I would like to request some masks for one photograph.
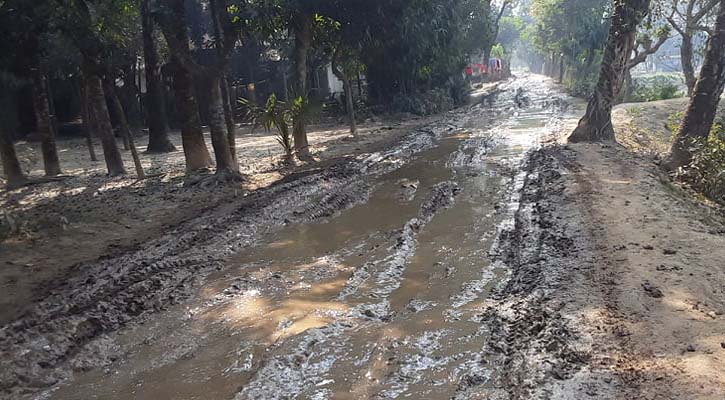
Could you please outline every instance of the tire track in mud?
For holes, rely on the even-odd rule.
[[[465,399],[499,384],[508,385],[524,375],[513,360],[530,349],[513,343],[502,354],[494,344],[483,348],[482,341],[507,343],[534,335],[539,325],[553,326],[547,310],[537,311],[537,300],[525,294],[539,290],[541,279],[532,281],[529,286],[512,282],[525,280],[528,256],[516,258],[513,254],[544,254],[514,247],[538,244],[522,233],[539,223],[524,224],[534,189],[534,163],[511,182],[513,192],[524,186],[512,233],[504,228],[494,247],[501,256],[494,268],[509,269],[511,281],[477,265],[456,266],[454,252],[441,256],[446,260],[430,278],[456,282],[450,297],[437,298],[438,293],[427,293],[409,301],[394,297],[420,250],[419,236],[437,222],[434,217],[462,203],[460,181],[475,180],[485,169],[491,145],[487,138],[475,137],[463,139],[444,164],[454,175],[427,189],[417,214],[393,232],[381,235],[379,242],[390,244],[373,252],[373,260],[350,270],[349,281],[334,298],[350,308],[323,310],[329,323],[293,334],[251,353],[240,351],[238,362],[225,369],[241,369],[252,375],[237,384],[239,398],[285,398],[295,393],[321,399],[346,391],[329,377],[338,370],[380,369],[386,376],[371,376],[377,383],[359,382],[372,398],[395,398],[420,385],[445,386],[455,382],[456,398]],[[367,201],[376,187],[370,180],[401,168],[423,151],[440,146],[439,140],[476,125],[487,124],[498,116],[505,116],[503,124],[492,124],[486,131],[501,132],[516,118],[513,97],[498,101],[499,106],[486,109],[480,106],[447,114],[441,121],[410,134],[391,150],[345,160],[323,169],[314,169],[291,176],[269,189],[251,194],[239,202],[191,221],[149,244],[148,248],[88,267],[92,272],[58,290],[26,316],[1,330],[0,390],[45,388],[68,376],[72,368],[92,368],[107,364],[120,355],[116,341],[107,335],[182,300],[194,292],[207,275],[225,267],[226,258],[252,245],[264,235],[287,225],[332,219],[342,211]],[[382,334],[393,325],[405,324],[406,315],[417,321],[435,317],[446,324],[469,320],[469,327],[456,333],[446,327],[425,329],[407,335],[368,343],[365,330]],[[208,304],[217,305],[245,299],[255,300],[267,282],[238,279]],[[327,261],[304,273],[314,276],[302,282],[314,284],[333,275],[340,258],[364,248],[364,241],[323,256]],[[523,107],[541,107],[544,111],[528,118],[554,120],[566,104],[547,98],[546,90],[527,100]],[[205,337],[170,356],[183,358],[214,340]],[[461,310],[493,290],[497,295],[486,302],[491,308],[474,313],[475,308]],[[277,293],[283,293],[294,284],[273,274],[266,278]],[[500,168],[501,180],[519,169],[518,162]],[[501,375],[492,374],[491,364],[500,363],[506,367]],[[458,255],[485,257],[486,248]],[[52,304],[78,304],[74,309],[55,309]],[[277,330],[296,324],[294,320],[282,320]],[[474,232],[473,239],[483,237],[490,232]]]
[[[565,187],[559,162],[552,154],[552,149],[547,147],[535,151],[529,156],[524,169],[525,173],[519,206],[515,213],[513,226],[501,232],[495,259],[509,268],[509,276],[498,289],[493,292],[487,308],[477,318],[490,338],[484,350],[488,355],[488,362],[499,367],[486,387],[480,387],[484,380],[471,375],[460,388],[456,399],[478,398],[481,394],[509,399],[529,399],[550,398],[551,382],[569,379],[587,363],[588,355],[575,344],[578,339],[576,332],[560,312],[563,305],[554,293],[566,283],[569,276],[576,268],[577,243],[570,235],[567,224],[557,218],[556,207],[562,201]]]
[[[389,297],[400,288],[405,271],[417,250],[416,241],[405,233],[418,224],[415,218],[407,222],[388,256],[365,264],[353,272],[336,299],[362,301],[351,312],[336,316],[336,322],[313,331],[314,341],[309,341],[306,332],[283,347],[273,350],[272,361],[263,366],[251,381],[244,385],[236,399],[266,398],[279,399],[290,395],[316,399],[334,398],[349,392],[350,398],[397,398],[405,393],[431,396],[431,387],[443,387],[459,381],[455,398],[473,398],[483,384],[486,390],[491,387],[495,375],[490,365],[497,359],[491,349],[476,345],[486,341],[503,339],[503,328],[487,330],[486,324],[501,327],[505,324],[481,314],[472,317],[471,321],[482,326],[477,330],[463,329],[454,322],[466,318],[464,312],[457,310],[473,301],[490,289],[505,297],[510,280],[501,280],[490,270],[494,268],[509,268],[508,263],[516,264],[513,258],[503,265],[482,269],[477,280],[465,281],[456,293],[444,302],[433,302],[414,298],[402,310],[393,308]],[[468,138],[451,156],[447,166],[466,170],[485,163],[490,147]],[[450,327],[438,329],[434,326],[404,337],[386,336],[407,323],[405,313],[424,313],[419,317],[410,317],[424,320],[429,316],[443,317]],[[515,226],[520,223],[522,214],[519,210],[529,206],[528,198],[519,199],[518,190],[532,190],[530,170],[526,169],[512,178],[511,193],[516,199]],[[350,389],[346,374],[354,375],[368,365],[369,369],[356,388],[355,382]],[[501,251],[515,252],[507,238],[503,236],[493,245]],[[519,169],[516,163],[526,157],[522,153],[512,166],[512,171]],[[521,324],[511,329],[526,332],[527,327]],[[375,338],[379,330],[381,338],[379,343],[368,341]],[[310,373],[287,373],[294,368]],[[467,175],[476,176],[476,172],[468,171]],[[502,236],[512,234],[504,229]],[[453,183],[460,178],[454,173]],[[529,303],[514,305],[529,307]],[[552,130],[547,124],[543,131]],[[304,360],[297,365],[293,360]],[[559,111],[553,111],[553,119]],[[279,362],[287,362],[282,368]]]
[[[223,268],[225,258],[254,243],[261,235],[289,224],[309,222],[330,217],[366,200],[372,188],[366,182],[366,178],[383,174],[404,165],[414,155],[434,145],[435,140],[458,129],[466,120],[463,109],[448,114],[439,121],[409,134],[393,149],[355,158],[345,159],[321,169],[313,169],[291,175],[271,187],[250,194],[236,204],[213,211],[185,223],[161,237],[146,244],[145,248],[113,258],[76,266],[84,271],[56,288],[21,317],[0,328],[0,391],[6,394],[31,391],[53,385],[70,376],[70,370],[106,365],[117,357],[112,341],[104,339],[105,335],[186,299],[209,273]],[[94,346],[86,346],[95,340]]]
[[[320,328],[308,330],[297,339],[298,343],[291,346],[293,352],[272,357],[256,374],[255,378],[247,384],[235,398],[239,399],[266,398],[282,393],[292,397],[328,382],[327,375],[341,355],[349,351],[349,331],[371,322],[379,324],[383,324],[391,319],[390,305],[386,297],[400,286],[400,279],[406,264],[415,252],[417,235],[433,218],[438,212],[451,206],[459,190],[455,183],[448,181],[437,185],[432,189],[432,193],[420,208],[418,216],[407,222],[390,249],[390,255],[379,262],[368,266],[368,270],[377,267],[377,273],[368,275],[374,282],[360,281],[359,276],[354,274],[345,287],[350,289],[341,299],[354,294],[358,294],[357,286],[367,282],[370,287],[363,296],[373,299],[382,298],[379,302],[361,304],[347,312],[336,316],[337,321]],[[329,393],[320,391],[319,398],[325,398]]]

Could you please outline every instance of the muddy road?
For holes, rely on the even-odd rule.
[[[137,252],[98,262],[88,272],[56,288],[29,313],[0,330],[0,387],[7,398],[80,399],[335,399],[392,398],[440,399],[517,398],[527,371],[546,366],[548,379],[562,379],[582,362],[578,353],[567,346],[567,326],[537,302],[536,272],[516,269],[562,249],[563,244],[545,240],[534,217],[536,194],[528,187],[547,178],[530,155],[561,128],[562,121],[580,114],[580,105],[540,76],[527,76],[502,84],[496,94],[480,99],[480,103],[445,115],[439,121],[408,135],[392,149],[343,160],[292,176],[277,185],[181,225]],[[537,367],[535,354],[523,363],[511,354],[525,354],[532,336],[547,355]],[[524,292],[527,301],[513,300],[510,295]]]

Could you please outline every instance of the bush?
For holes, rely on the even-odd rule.
[[[657,75],[652,77],[640,78],[633,80],[633,86],[630,97],[625,100],[633,102],[645,102],[671,99],[681,97],[685,94],[680,91],[681,78],[670,75]]]
[[[576,97],[586,98],[591,95],[597,83],[598,77],[596,74],[581,74],[583,75],[566,80],[564,84],[568,92],[572,95]]]
[[[707,140],[707,141],[698,145],[694,155],[692,163],[678,172],[678,178],[686,182],[694,189],[706,196],[721,204],[725,204],[725,130],[721,123],[715,123]]]
[[[575,97],[588,98],[593,92],[598,81],[602,59],[602,51],[598,50],[584,57],[581,57],[575,60],[569,60],[566,69],[565,78],[563,83],[568,92]]]
[[[402,112],[407,112],[422,116],[431,115],[448,111],[454,108],[454,100],[449,90],[445,89],[434,89],[425,93],[412,96],[397,96],[393,101],[392,106],[395,111]]]

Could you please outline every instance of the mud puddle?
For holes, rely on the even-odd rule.
[[[507,266],[490,262],[500,230],[512,221],[523,176],[521,165],[528,151],[555,126],[562,109],[548,105],[553,90],[539,80],[520,80],[490,106],[481,105],[471,108],[464,127],[439,140],[432,149],[420,153],[396,170],[366,182],[370,189],[368,200],[321,223],[293,224],[264,238],[258,245],[229,259],[226,268],[207,277],[196,298],[107,340],[117,352],[116,361],[105,368],[76,374],[74,381],[46,393],[41,397],[59,399],[97,398],[106,399],[278,399],[287,398],[332,399],[387,398],[468,398],[467,387],[485,387],[495,372],[484,350],[488,335],[480,317],[491,291],[504,283],[508,275]],[[520,87],[529,97],[524,106],[519,99]]]

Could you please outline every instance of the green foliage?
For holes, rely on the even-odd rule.
[[[684,112],[683,111],[679,112],[673,113],[668,116],[668,119],[666,125],[667,129],[672,133],[673,133],[677,132],[682,121],[684,117]]]
[[[497,58],[503,59],[506,53],[506,52],[503,46],[499,43],[498,43],[492,47],[491,52],[491,56]]]
[[[469,56],[482,50],[493,34],[489,2],[477,0],[404,0],[377,2],[372,7],[369,2],[352,1],[360,6],[350,24],[363,24],[360,30],[367,32],[360,43],[360,58],[365,65],[371,93],[377,99],[385,102],[401,95],[410,96],[447,84],[452,77],[461,73]]]
[[[725,126],[721,120],[713,124],[708,139],[694,144],[693,159],[690,165],[681,168],[677,173],[677,177],[688,184],[695,190],[720,203],[725,205]],[[673,133],[677,131],[684,116],[684,112],[677,112],[668,116],[667,127]]]
[[[243,98],[239,99],[239,103],[246,107],[248,116],[253,122],[253,126],[262,126],[268,133],[274,128],[277,132],[276,140],[283,148],[287,156],[291,156],[293,151],[293,145],[290,130],[290,126],[292,119],[291,113],[284,102],[279,101],[274,93],[268,99],[264,107],[260,107],[255,105],[248,100]]]
[[[514,51],[514,50],[518,48],[525,30],[526,24],[524,20],[521,16],[503,16],[499,23],[499,33],[497,39],[497,44],[502,46],[506,51],[506,58],[510,58]]]
[[[598,81],[600,66],[603,54],[601,50],[586,51],[588,52],[580,58],[568,61],[566,66],[567,72],[563,83],[565,87],[572,95],[580,97],[588,97],[592,92]]]
[[[672,99],[684,96],[680,89],[680,78],[663,75],[658,75],[651,77],[635,79],[633,83],[634,85],[631,96],[626,101],[643,102]]]
[[[261,126],[268,132],[275,130],[277,135],[276,140],[283,148],[289,160],[293,154],[292,130],[296,128],[295,124],[308,123],[320,112],[320,105],[308,99],[301,97],[296,97],[290,105],[278,99],[276,95],[272,93],[263,107],[258,106],[246,99],[242,98],[237,101],[247,110],[247,116],[252,122],[254,127]]]
[[[710,135],[707,141],[697,145],[697,149],[694,154],[692,163],[679,172],[679,178],[685,181],[696,190],[706,196],[722,204],[725,204],[725,130],[722,124],[717,123],[713,125]]]
[[[565,86],[576,96],[588,96],[597,81],[602,52],[608,34],[609,26],[607,15],[612,2],[608,0],[533,0],[531,12],[533,19],[533,24],[527,28],[521,36],[529,41],[542,57],[549,63],[552,55],[563,56],[567,72]]]

